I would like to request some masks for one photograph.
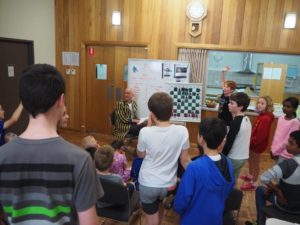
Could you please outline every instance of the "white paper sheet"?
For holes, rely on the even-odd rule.
[[[272,79],[272,68],[264,68],[263,77],[263,79]]]
[[[272,79],[276,80],[280,80],[281,78],[282,69],[280,68],[273,68],[272,75]]]

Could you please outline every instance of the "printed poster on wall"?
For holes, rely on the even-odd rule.
[[[134,92],[134,99],[138,105],[138,115],[140,118],[149,116],[149,112],[147,103],[152,94],[156,92],[168,92],[169,89],[167,84],[171,82],[172,83],[189,83],[190,69],[190,63],[187,61],[165,60],[138,59],[128,59],[128,87],[132,88]],[[177,73],[174,72],[177,68]]]
[[[99,80],[107,80],[107,65],[105,64],[96,64],[96,79]]]

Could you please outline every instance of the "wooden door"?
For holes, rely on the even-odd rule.
[[[9,119],[12,114],[19,104],[20,101],[19,96],[19,82],[21,75],[22,71],[28,66],[34,63],[33,48],[33,41],[23,40],[4,38],[0,38],[0,54],[1,52],[0,61],[0,104],[4,108],[5,112],[5,118]],[[17,123],[7,129],[7,132],[13,132],[19,135],[24,131],[28,123],[29,116],[24,110],[20,117]],[[8,68],[14,70],[9,75]]]
[[[97,46],[93,46],[95,50],[95,56],[89,56],[87,52],[86,69],[87,90],[86,93],[86,132],[96,132],[106,134],[112,134],[112,128],[109,121],[109,115],[114,109],[115,102],[120,100],[127,85],[127,82],[124,78],[124,71],[128,62],[128,58],[147,58],[147,52],[144,47]],[[107,79],[101,80],[96,79],[96,64],[107,64]],[[89,46],[87,46],[86,51],[88,51]]]
[[[287,68],[287,64],[282,64],[264,63],[263,66],[263,72],[261,82],[261,87],[260,94],[261,96],[268,95],[271,97],[274,103],[282,103],[284,97]]]
[[[87,79],[86,108],[86,131],[91,132],[110,133],[111,127],[109,121],[109,115],[113,108],[114,100],[113,92],[114,87],[115,59],[115,47],[106,46],[108,47],[93,46],[95,52],[95,56],[89,56],[87,53],[86,74]],[[102,64],[106,65],[107,69],[106,79],[96,79],[96,64]],[[88,48],[91,46],[87,46],[87,50]]]

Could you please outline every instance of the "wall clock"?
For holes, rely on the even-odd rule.
[[[202,22],[202,20],[206,17],[207,13],[207,7],[204,1],[202,0],[193,0],[187,5],[186,14],[187,16],[190,20],[189,29],[189,33],[194,37],[195,37],[201,34]]]

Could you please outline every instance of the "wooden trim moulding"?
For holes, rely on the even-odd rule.
[[[144,42],[140,42],[116,41],[84,41],[81,43],[87,46],[113,46],[136,47],[148,47],[149,43]]]
[[[80,129],[82,133],[85,133],[86,131],[86,87],[87,83],[86,78],[86,46],[82,41],[81,45],[80,62],[81,67],[80,72],[81,70],[80,77],[80,82],[81,86],[80,91],[81,89],[80,98],[80,106],[81,104],[80,111]]]
[[[267,53],[271,53],[290,54],[300,55],[300,50],[298,49],[279,49],[265,48],[245,47],[229,45],[224,45],[204,44],[184,43],[176,43],[177,48],[197,48],[210,50],[229,51],[235,51],[248,52]]]

